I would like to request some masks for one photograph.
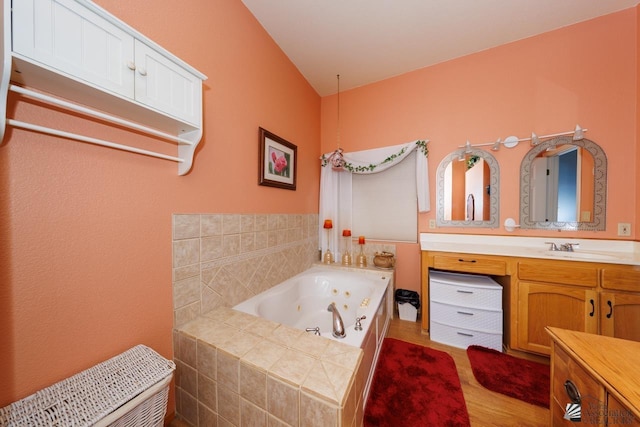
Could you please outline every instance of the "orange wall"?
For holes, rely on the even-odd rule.
[[[192,172],[181,178],[174,163],[13,129],[0,147],[0,311],[0,407],[142,342],[167,357],[172,358],[171,213],[314,213],[318,211],[320,122],[320,98],[239,0],[191,0],[188,6],[172,0],[141,1],[97,0],[100,5],[208,76],[204,86],[204,138],[197,151]],[[297,192],[258,186],[258,126],[265,128],[299,146]],[[11,101],[10,116],[38,122],[48,122],[59,128],[74,124],[88,132],[97,131],[100,137],[146,146],[144,138],[91,124],[23,102]],[[166,149],[175,156],[175,147]]]
[[[617,239],[617,222],[631,222],[635,238],[638,225],[636,212],[638,187],[629,181],[629,172],[637,170],[638,72],[638,7],[484,51],[341,93],[340,98],[341,145],[347,152],[402,143],[418,139],[429,139],[429,165],[432,212],[420,215],[419,232],[495,234],[538,236],[550,235],[560,239],[574,237]],[[535,132],[540,135],[573,130],[576,124],[588,129],[587,137],[598,143],[608,155],[607,230],[602,232],[551,232],[524,230],[508,233],[501,227],[496,229],[428,228],[428,219],[435,219],[435,174],[440,160],[469,140],[473,143],[491,142],[512,135],[524,138]],[[519,164],[530,147],[524,142],[515,147],[494,153],[500,165],[500,224],[508,217],[519,219]],[[322,99],[322,152],[335,149],[336,99],[334,95]],[[419,282],[419,259],[413,255],[414,263],[398,269],[398,286],[414,289],[414,284]],[[404,251],[420,251],[417,244]]]

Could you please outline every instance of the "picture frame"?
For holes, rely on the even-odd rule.
[[[276,135],[261,127],[259,129],[259,185],[279,188],[291,190],[296,190],[297,165],[297,146]]]

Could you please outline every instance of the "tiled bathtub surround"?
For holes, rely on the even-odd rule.
[[[230,307],[279,283],[310,267],[312,263],[318,260],[318,214],[174,214],[173,219],[173,281],[174,327],[180,326],[217,307]]]
[[[365,344],[366,351],[233,310],[233,306],[307,269],[318,259],[318,214],[174,214],[173,219],[173,262],[174,352],[176,364],[176,414],[191,425],[210,426],[361,426],[363,418],[363,392],[376,347],[376,334]],[[387,251],[395,253],[395,245],[381,244],[367,244],[365,248],[370,266],[375,252]]]
[[[192,425],[207,426],[213,425],[238,426],[349,426],[362,425],[363,409],[362,392],[367,377],[366,364],[360,363],[363,353],[360,349],[227,308],[218,308],[174,331],[174,342],[177,368],[176,381],[176,409],[182,419]]]

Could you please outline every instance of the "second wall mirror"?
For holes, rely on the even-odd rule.
[[[450,154],[443,159],[439,165],[436,173],[437,205],[436,222],[438,226],[475,227],[499,227],[499,168],[496,159],[488,151],[471,149],[472,150],[461,149]]]
[[[520,227],[525,228],[569,230],[606,230],[606,220],[607,157],[598,144],[588,139],[573,140],[570,136],[560,136],[537,144],[526,154],[521,164],[520,199]]]

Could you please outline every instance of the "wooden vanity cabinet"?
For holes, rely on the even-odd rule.
[[[640,349],[640,343],[557,328],[547,328],[551,343],[551,380],[550,419],[552,426],[571,426],[582,425],[605,426],[640,426],[640,392],[637,387],[637,383],[640,378],[640,370],[634,360]],[[565,418],[568,409],[576,417],[572,420]],[[572,389],[571,396],[567,390]]]
[[[506,345],[511,349],[547,355],[551,354],[551,342],[545,331],[547,326],[604,335],[640,342],[640,266],[550,259],[543,259],[431,251],[422,251],[422,328],[427,332],[429,328],[429,269],[466,273],[484,274],[491,277],[503,286],[504,337]]]

